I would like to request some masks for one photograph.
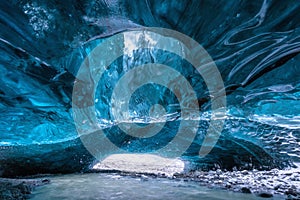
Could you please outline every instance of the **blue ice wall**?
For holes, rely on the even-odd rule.
[[[212,152],[204,158],[199,158],[197,154],[203,141],[208,124],[205,115],[209,114],[211,102],[206,86],[200,76],[194,73],[185,61],[169,53],[147,50],[134,52],[134,63],[126,64],[123,56],[114,62],[98,84],[96,108],[101,114],[99,124],[115,143],[131,152],[149,152],[157,147],[150,141],[138,140],[123,134],[114,122],[110,112],[110,96],[117,81],[134,65],[152,62],[164,63],[178,70],[188,78],[197,94],[203,117],[196,138],[182,158],[195,162],[197,167],[246,168],[256,168],[263,169],[292,166],[299,163],[300,121],[300,54],[300,2],[296,0],[278,1],[208,1],[178,1],[150,0],[134,1],[126,0],[104,1],[45,1],[20,1],[0,1],[0,100],[0,132],[0,168],[2,176],[55,172],[72,172],[87,169],[94,159],[82,144],[77,134],[72,116],[72,90],[76,74],[83,60],[96,45],[113,35],[130,29],[142,27],[162,27],[182,32],[195,40],[205,48],[215,62],[224,81],[227,97],[227,116],[221,136]],[[130,102],[130,108],[136,119],[148,123],[149,108],[156,103],[162,104],[168,113],[169,119],[161,133],[154,139],[162,146],[173,138],[181,118],[177,98],[168,89],[151,83],[136,91]]]

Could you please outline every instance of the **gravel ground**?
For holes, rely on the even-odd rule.
[[[116,170],[98,170],[97,172],[107,173],[116,172],[121,175],[128,176],[138,177],[146,179],[152,178],[163,177],[170,179],[196,182],[203,186],[214,188],[219,188],[236,192],[247,193],[252,193],[259,197],[270,198],[274,196],[282,196],[282,199],[293,200],[300,200],[300,169],[282,170],[274,169],[270,171],[260,171],[256,170],[248,171],[222,171],[220,170],[204,172],[206,171],[195,171],[187,173],[174,173],[173,175],[161,173],[162,172],[156,173],[123,172]],[[32,179],[8,179],[0,178],[0,199],[3,200],[26,199],[30,198],[31,191],[38,186],[50,183],[49,179],[42,178]]]
[[[94,172],[112,172],[116,171],[123,174],[139,175],[144,174],[152,174],[152,177],[159,176],[167,177],[173,179],[183,179],[186,181],[195,181],[204,186],[215,187],[237,192],[248,193],[252,193],[258,196],[267,198],[276,195],[282,195],[284,199],[294,199],[292,200],[300,199],[300,167],[287,170],[281,170],[275,169],[268,171],[257,171],[259,170],[243,171],[223,171],[219,170],[206,172],[204,171],[199,171],[187,172],[184,169],[184,163],[178,159],[168,159],[157,156],[149,155],[145,154],[139,155],[116,154],[109,157],[100,163],[96,164],[93,168]]]
[[[48,179],[14,179],[0,178],[0,199],[3,200],[20,200],[29,199],[32,191],[35,187],[47,184],[50,182]]]
[[[270,171],[259,171],[255,170],[251,171],[239,171],[225,172],[220,170],[207,172],[199,171],[191,172],[187,174],[174,174],[172,178],[177,179],[183,179],[187,181],[194,181],[198,182],[202,185],[205,185],[211,187],[216,187],[237,192],[248,193],[253,193],[260,197],[264,197],[267,198],[272,197],[275,195],[282,195],[284,199],[295,200],[300,200],[300,169],[286,170],[282,170],[274,169]]]

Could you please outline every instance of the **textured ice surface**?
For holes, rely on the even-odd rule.
[[[137,27],[163,27],[179,31],[193,38],[203,46],[215,61],[224,81],[227,94],[227,117],[223,132],[216,146],[210,154],[202,159],[197,156],[208,126],[210,107],[210,98],[206,87],[200,76],[194,72],[184,60],[165,52],[148,50],[133,52],[130,58],[123,56],[112,64],[98,84],[98,91],[94,100],[99,113],[99,124],[109,136],[121,135],[115,142],[131,152],[144,152],[153,149],[157,144],[150,141],[135,140],[121,133],[120,129],[115,125],[109,109],[112,90],[118,79],[134,66],[151,62],[163,63],[180,71],[190,82],[197,94],[201,108],[201,121],[197,135],[193,143],[183,158],[192,161],[199,167],[250,168],[262,168],[285,167],[299,162],[300,110],[300,65],[300,2],[296,0],[278,1],[169,1],[157,0],[133,1],[127,0],[105,1],[34,1],[11,1],[0,1],[0,69],[1,75],[0,86],[0,167],[3,175],[26,174],[45,172],[65,172],[78,171],[88,167],[94,159],[82,145],[77,135],[71,113],[71,95],[76,73],[85,56],[100,42],[111,35]],[[130,103],[133,117],[139,122],[154,123],[149,117],[149,108],[156,103],[162,103],[168,114],[168,120],[162,133],[155,138],[162,147],[173,137],[180,121],[180,109],[174,95],[167,89],[154,84],[149,84],[136,91]]]

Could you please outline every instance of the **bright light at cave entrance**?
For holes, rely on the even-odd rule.
[[[184,171],[185,164],[182,160],[178,159],[171,159],[149,154],[115,154],[108,157],[101,162],[94,165],[93,168],[95,170],[115,170],[128,172],[139,173],[163,174],[168,175],[166,176],[171,176],[175,173],[180,173]]]

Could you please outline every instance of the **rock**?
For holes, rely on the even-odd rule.
[[[297,196],[297,191],[295,189],[291,188],[290,188],[284,193],[287,195]]]
[[[215,184],[220,184],[224,183],[220,180],[216,180],[212,182]]]
[[[247,187],[242,187],[241,190],[242,193],[252,193],[250,189]]]
[[[300,199],[300,195],[296,196],[293,196],[289,194],[289,196],[288,194],[286,200],[299,200]]]
[[[19,189],[22,194],[30,194],[32,189],[33,188],[29,185],[28,185],[24,182],[21,183],[15,186],[18,190]]]
[[[145,175],[141,175],[141,180],[144,181],[148,181],[149,179],[149,177]]]
[[[43,184],[47,184],[51,182],[50,181],[49,179],[43,179],[42,182]]]
[[[38,180],[40,179],[10,179],[0,178],[0,199],[3,200],[16,200],[20,199],[21,200],[30,198],[27,196],[30,195],[33,188],[37,186],[44,185],[50,182],[48,179]],[[49,181],[44,181],[47,180]]]
[[[260,197],[266,198],[270,198],[273,197],[273,194],[272,194],[268,192],[262,191],[263,192],[259,192],[258,195]]]
[[[21,183],[21,184],[15,186],[11,184],[0,183],[1,184],[0,195],[0,199],[2,200],[25,199],[26,195],[29,194],[30,194],[30,189],[25,186],[25,185]]]
[[[275,190],[277,190],[283,185],[279,184],[275,186],[274,189]]]
[[[244,175],[246,175],[250,173],[246,170],[244,170],[240,173]]]

